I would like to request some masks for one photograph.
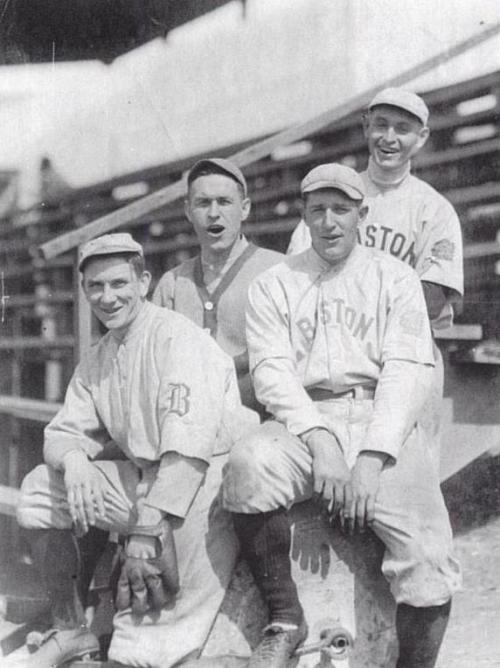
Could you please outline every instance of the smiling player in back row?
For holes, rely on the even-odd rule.
[[[365,203],[368,208],[366,219],[359,225],[358,238],[360,243],[386,252],[414,267],[421,281],[433,332],[449,327],[453,318],[453,305],[459,303],[463,294],[463,272],[461,224],[452,205],[430,185],[411,174],[411,159],[422,149],[429,137],[429,111],[422,98],[408,91],[396,88],[387,88],[378,93],[371,102],[363,119],[364,133],[367,140],[370,157],[367,169],[360,174],[366,192]],[[426,429],[436,466],[439,460],[441,403],[443,392],[443,363],[440,351],[434,343],[435,366],[432,391],[422,417],[422,425]],[[287,254],[296,254],[309,247],[311,240],[307,226],[302,220],[293,233]]]

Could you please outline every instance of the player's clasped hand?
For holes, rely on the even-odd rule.
[[[335,437],[324,429],[317,429],[307,438],[307,444],[313,459],[312,463],[314,486],[314,498],[332,518],[336,516],[344,506],[346,489],[350,482],[350,473],[339,445]]]
[[[67,498],[71,517],[74,524],[80,527],[85,534],[91,526],[95,525],[97,520],[105,517],[105,510],[101,479],[100,473],[93,463],[89,461],[85,453],[78,451],[71,451],[64,457],[64,480],[67,492]]]
[[[369,524],[373,522],[375,514],[375,505],[376,497],[379,487],[380,476],[386,457],[383,453],[369,452],[367,451],[359,455],[355,465],[352,470],[349,483],[345,488],[344,506],[341,512],[341,525],[352,535],[357,528],[362,533]]]

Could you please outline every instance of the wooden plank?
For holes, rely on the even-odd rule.
[[[474,47],[500,32],[500,21],[474,35],[406,70],[400,74],[382,82],[333,109],[303,123],[278,133],[232,155],[231,160],[240,167],[244,167],[268,155],[279,146],[286,145],[318,131],[332,123],[365,106],[381,88],[392,86],[401,86]],[[62,235],[40,246],[38,251],[46,259],[50,259],[67,251],[95,237],[125,225],[130,222],[183,196],[186,191],[186,177],[128,205],[102,217],[81,228]]]
[[[24,398],[15,396],[5,395],[0,395],[0,413],[7,414],[18,418],[31,420],[44,423],[48,423],[61,407],[62,404],[54,402],[49,402],[41,400]]]

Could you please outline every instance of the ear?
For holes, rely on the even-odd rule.
[[[365,139],[368,139],[369,129],[369,125],[370,121],[369,116],[369,112],[366,112],[362,114],[362,124],[363,132]]]
[[[427,141],[429,137],[430,131],[428,126],[423,126],[420,131],[417,143],[418,149],[419,150],[424,146]]]
[[[370,208],[366,205],[364,205],[360,207],[358,212],[359,216],[359,222],[360,222],[364,221],[368,213],[369,209]]]
[[[143,299],[147,296],[150,286],[152,277],[150,271],[144,271],[141,276],[139,280],[140,284],[140,294]]]
[[[186,217],[190,223],[192,223],[191,218],[190,212],[189,195],[188,197],[184,199],[184,212]]]
[[[242,210],[242,221],[245,221],[248,217],[250,213],[251,207],[251,202],[249,198],[247,197],[242,200],[241,208]]]

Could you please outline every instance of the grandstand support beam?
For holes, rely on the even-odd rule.
[[[85,296],[81,283],[81,278],[78,266],[78,259],[79,253],[75,253],[73,277],[75,300],[75,316],[73,320],[74,325],[75,347],[75,365],[81,358],[82,354],[88,350],[92,342],[92,315],[90,306]]]
[[[429,58],[397,75],[382,82],[332,109],[302,123],[287,129],[235,153],[229,158],[240,167],[247,166],[272,153],[277,147],[287,145],[315,132],[366,106],[376,93],[382,88],[393,86],[401,86],[475,47],[500,32],[500,21],[486,29]],[[47,260],[51,259],[95,237],[121,227],[176,200],[186,193],[186,180],[184,175],[182,179],[104,216],[78,229],[71,231],[43,244],[39,248],[40,255]]]

